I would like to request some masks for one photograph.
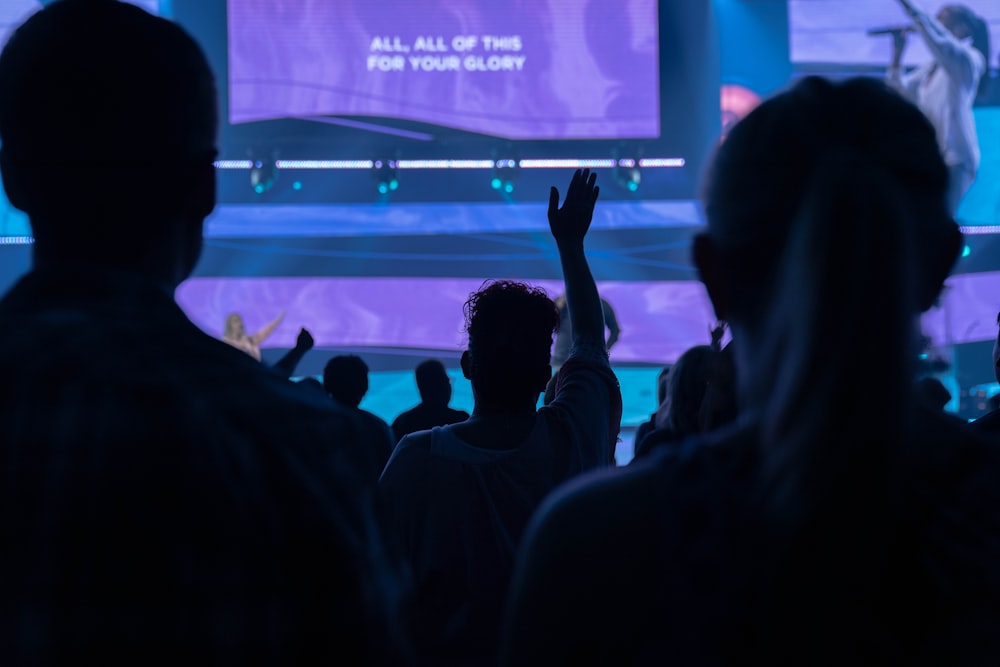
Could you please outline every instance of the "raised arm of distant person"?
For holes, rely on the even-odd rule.
[[[974,48],[969,48],[964,41],[955,34],[936,17],[925,10],[911,0],[897,0],[913,21],[916,29],[921,35],[936,64],[944,69],[952,79],[959,83],[963,87],[977,87],[986,69],[985,58]]]
[[[283,320],[285,316],[285,311],[282,311],[275,319],[267,324],[255,333],[250,336],[251,340],[258,345],[268,338]]]
[[[280,359],[272,367],[284,377],[290,378],[306,353],[314,347],[314,340],[310,332],[304,327],[300,329],[295,346],[291,349]]]

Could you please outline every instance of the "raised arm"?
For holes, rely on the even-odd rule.
[[[577,170],[571,180],[563,205],[559,208],[559,191],[553,187],[550,192],[548,215],[551,231],[558,248],[563,272],[572,340],[569,356],[561,367],[552,386],[552,399],[545,407],[561,414],[560,420],[570,429],[574,452],[570,468],[576,471],[614,463],[614,453],[620,429],[622,402],[618,380],[610,365],[607,352],[601,299],[584,253],[584,238],[589,230],[599,189],[596,185],[596,175],[587,170]]]
[[[591,173],[589,169],[577,170],[572,178],[562,207],[559,206],[559,193],[556,187],[551,187],[548,211],[549,226],[558,248],[565,284],[565,291],[573,337],[573,347],[588,345],[605,346],[604,331],[604,316],[598,291],[584,253],[584,237],[589,229],[600,188],[596,184],[596,173]]]
[[[296,345],[274,364],[272,368],[279,372],[284,378],[290,378],[303,357],[314,345],[314,339],[308,330],[303,327],[297,337]]]
[[[285,311],[282,311],[277,318],[266,325],[258,331],[250,336],[251,340],[258,345],[268,338],[282,321],[285,315]]]
[[[944,69],[954,80],[966,88],[975,88],[986,69],[985,60],[977,50],[970,47],[955,35],[934,16],[910,0],[897,0],[913,21],[916,29],[922,36],[926,45],[938,65]]]

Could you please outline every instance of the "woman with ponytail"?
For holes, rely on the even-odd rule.
[[[761,105],[734,127],[715,155],[705,194],[708,229],[694,240],[693,257],[720,320],[728,321],[733,341],[738,410],[735,422],[616,471],[586,476],[557,490],[536,513],[522,545],[507,611],[501,664],[695,664],[844,665],[1000,664],[1000,486],[995,452],[946,415],[921,408],[913,393],[921,314],[933,305],[963,243],[947,206],[948,173],[931,125],[920,111],[881,81],[861,77],[837,83],[810,76]]]

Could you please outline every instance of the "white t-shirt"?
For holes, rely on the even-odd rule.
[[[972,110],[981,78],[986,72],[985,58],[972,44],[970,39],[959,39],[940,23],[935,17],[921,10],[914,14],[914,23],[935,59],[904,75],[890,71],[890,79],[902,93],[922,110],[935,128],[940,148],[946,164],[951,167],[962,167],[971,175],[977,171],[980,161],[980,150],[974,117]]]

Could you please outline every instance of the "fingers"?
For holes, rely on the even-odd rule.
[[[553,215],[558,211],[559,195],[558,189],[553,185],[550,189],[548,212],[549,217]]]
[[[596,202],[599,195],[600,189],[596,184],[597,174],[589,169],[576,169],[567,190],[566,197],[567,202],[573,201],[577,205],[582,202],[592,207]],[[550,216],[559,212],[559,193],[557,187],[551,186],[550,191],[548,212]]]

